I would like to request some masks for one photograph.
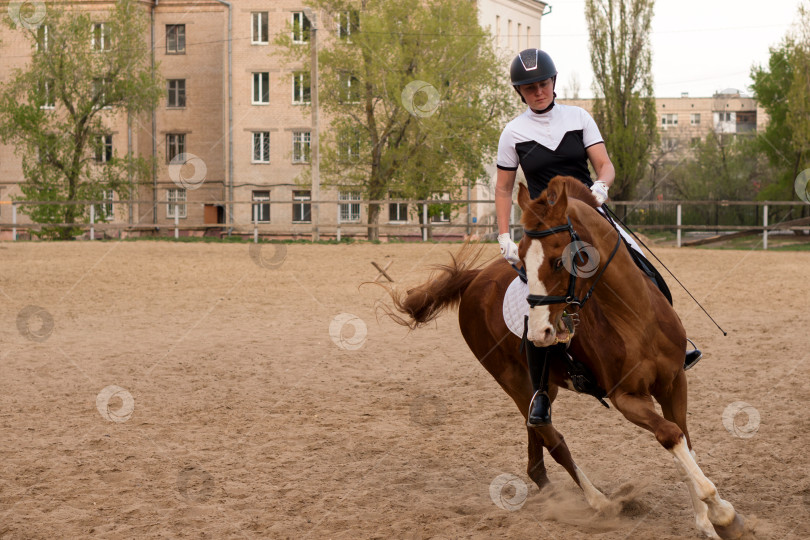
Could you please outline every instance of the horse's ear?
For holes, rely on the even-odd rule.
[[[527,211],[532,201],[528,190],[525,184],[519,182],[518,199],[518,204],[523,212]]]
[[[567,208],[567,189],[565,181],[562,177],[556,177],[551,180],[546,191],[547,199],[548,203],[551,208],[551,215],[561,217],[565,215]]]

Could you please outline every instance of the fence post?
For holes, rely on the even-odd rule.
[[[179,238],[179,229],[178,231],[179,223],[179,205],[175,205],[174,227],[174,238],[177,239]]]
[[[422,242],[426,242],[428,238],[428,211],[427,204],[423,202],[422,207],[422,215],[423,213],[422,219],[423,223],[422,232]]]
[[[678,203],[676,211],[677,235],[677,246],[678,248],[682,247],[682,242],[681,244],[682,238],[681,234],[682,218],[682,205]]]
[[[95,212],[95,205],[91,204],[90,207],[90,219],[91,223],[90,232],[90,241],[94,240],[94,234]]]
[[[764,225],[763,234],[763,249],[766,250],[768,249],[768,229],[767,231],[768,223],[768,205],[766,204],[763,209],[763,227]]]
[[[341,215],[341,207],[339,202],[337,205],[337,217],[336,224],[337,222],[336,235],[336,241],[339,242],[341,241],[341,229],[340,225],[341,221],[340,217]],[[351,209],[351,205],[349,208]]]
[[[12,232],[12,237],[13,241],[17,241],[17,231],[16,227],[17,221],[17,208],[16,204],[12,201],[12,221],[13,225]]]

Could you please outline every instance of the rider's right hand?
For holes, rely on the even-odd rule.
[[[519,262],[518,247],[511,239],[509,233],[504,233],[497,236],[500,247],[501,255],[511,264],[516,264]]]

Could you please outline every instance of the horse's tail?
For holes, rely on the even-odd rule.
[[[388,289],[396,310],[407,317],[401,317],[386,307],[382,309],[397,323],[414,329],[435,319],[445,308],[457,306],[464,292],[476,276],[481,272],[481,268],[474,268],[481,255],[482,246],[467,243],[456,255],[451,255],[453,261],[449,264],[435,266],[434,271],[426,282],[405,292]]]

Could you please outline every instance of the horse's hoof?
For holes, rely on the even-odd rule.
[[[739,513],[735,513],[735,518],[729,525],[725,526],[714,524],[713,527],[720,538],[734,540],[743,538],[746,532],[744,521]]]

